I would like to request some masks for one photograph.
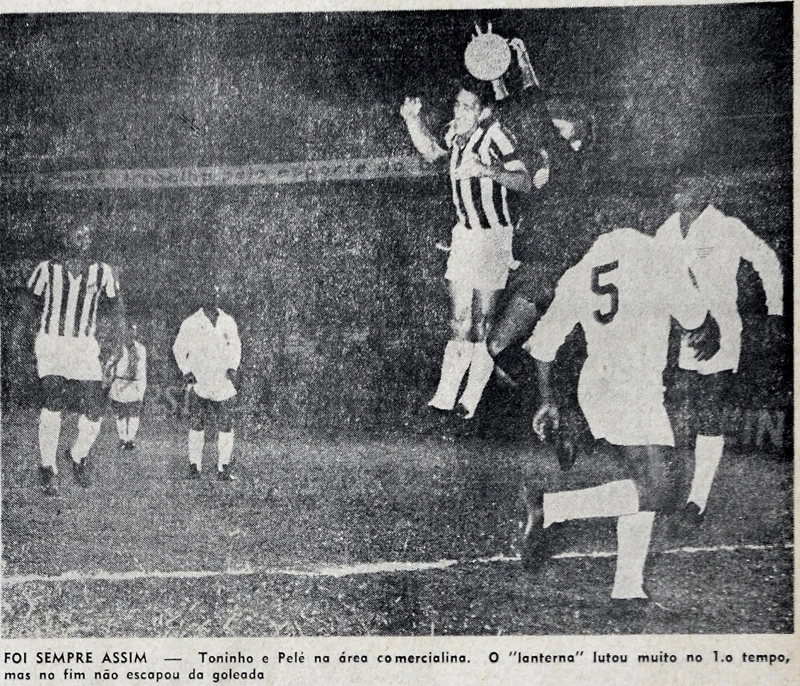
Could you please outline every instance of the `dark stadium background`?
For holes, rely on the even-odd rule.
[[[406,155],[413,152],[398,111],[405,94],[420,94],[434,107],[431,123],[446,123],[454,79],[475,21],[492,20],[496,33],[523,38],[550,96],[562,112],[596,119],[596,140],[583,159],[584,183],[572,196],[585,215],[637,190],[655,199],[681,164],[703,165],[725,181],[721,209],[740,218],[777,250],[788,278],[792,265],[792,4],[522,11],[258,15],[6,15],[0,19],[2,98],[0,149],[3,173],[114,168],[197,166]],[[432,248],[454,222],[445,175],[437,179],[312,183],[294,185],[7,195],[2,198],[0,265],[3,275],[3,363],[8,370],[8,336],[15,296],[36,261],[53,253],[60,214],[91,212],[101,221],[101,252],[121,269],[128,307],[150,351],[150,389],[169,387],[179,379],[169,350],[180,321],[193,310],[192,283],[201,265],[219,267],[226,283],[223,308],[235,315],[244,336],[245,409],[277,425],[327,429],[415,429],[416,415],[435,385],[447,324],[443,254]],[[745,346],[736,403],[742,408],[791,408],[790,345],[763,337],[763,291],[747,267],[742,269]],[[32,357],[24,379],[3,375],[4,399],[14,383],[23,402],[33,404],[37,391]],[[592,227],[565,226],[579,240],[590,240]],[[545,202],[543,212],[557,212],[557,204]]]

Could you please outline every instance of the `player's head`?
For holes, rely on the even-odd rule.
[[[615,199],[610,203],[598,208],[594,215],[595,224],[599,233],[604,233],[621,228],[642,229],[641,222],[642,209],[640,201],[634,197],[620,197]]]
[[[686,170],[679,174],[673,189],[672,203],[675,210],[679,212],[691,215],[697,215],[705,209],[712,200],[714,189],[713,182],[707,174],[690,170]]]
[[[71,217],[68,220],[65,238],[65,249],[68,254],[78,256],[86,255],[90,250],[95,229],[93,220],[80,220]]]
[[[127,343],[129,344],[138,339],[138,327],[136,323],[129,321],[129,326],[127,327],[126,338]]]
[[[465,136],[475,130],[479,123],[491,115],[494,104],[493,85],[466,75],[461,81],[455,98],[453,126],[456,134]]]
[[[215,278],[209,277],[202,280],[199,285],[199,297],[202,308],[207,312],[215,312],[219,305],[220,287]]]

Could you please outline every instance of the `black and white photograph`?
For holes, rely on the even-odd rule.
[[[2,639],[589,636],[794,634],[793,189],[793,2],[549,6],[244,13],[0,12],[2,79],[0,269],[2,273],[2,616]],[[431,662],[459,662],[454,643],[450,649],[418,649]],[[587,653],[586,669],[613,656]]]

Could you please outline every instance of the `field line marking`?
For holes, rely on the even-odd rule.
[[[247,566],[225,570],[177,571],[157,571],[99,572],[88,574],[73,571],[54,576],[26,575],[2,577],[3,587],[35,582],[50,582],[127,581],[147,579],[193,579],[226,576],[246,576],[257,575],[310,577],[314,578],[329,577],[339,578],[349,576],[402,572],[416,572],[468,565],[518,561],[519,557],[499,554],[494,556],[470,559],[445,559],[428,562],[381,562],[319,567],[311,569],[269,568],[258,569]],[[749,544],[696,547],[686,546],[658,551],[658,554],[692,554],[723,552],[736,552],[744,550],[794,549],[793,543],[778,544]],[[568,551],[552,555],[553,559],[604,558],[616,557],[616,551],[603,551],[581,552]]]

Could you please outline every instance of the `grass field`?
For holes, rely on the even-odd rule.
[[[583,458],[564,479],[550,453],[532,441],[496,442],[442,430],[392,436],[348,436],[274,435],[269,428],[241,430],[235,450],[237,482],[221,483],[214,477],[215,441],[207,441],[203,479],[186,480],[185,429],[174,421],[144,417],[136,452],[118,452],[112,419],[107,420],[92,454],[92,485],[85,490],[73,482],[68,462],[60,457],[59,496],[46,499],[37,485],[36,413],[16,410],[3,419],[3,632],[5,637],[120,636],[178,636],[679,633],[765,633],[793,631],[792,467],[774,455],[726,454],[714,486],[705,525],[692,529],[675,517],[657,519],[646,577],[653,600],[643,618],[614,619],[608,602],[614,567],[615,534],[612,520],[569,523],[557,532],[553,558],[536,576],[524,572],[509,550],[520,473],[550,488],[585,486],[613,470],[612,460],[602,454]],[[72,422],[68,419],[61,444],[71,439]]]

